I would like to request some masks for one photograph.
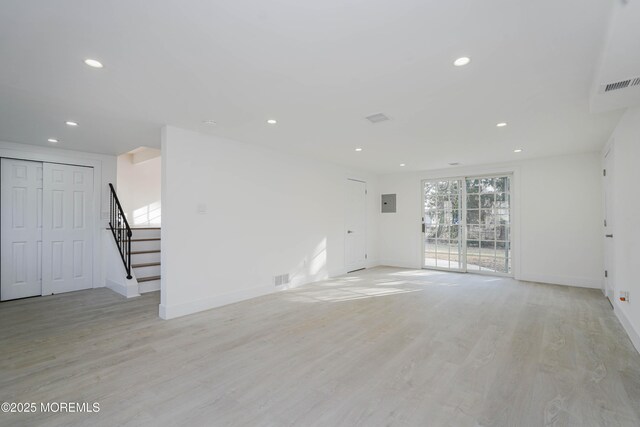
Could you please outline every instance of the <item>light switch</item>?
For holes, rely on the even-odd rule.
[[[198,214],[206,214],[207,212],[207,205],[205,204],[198,204],[197,206],[197,210]]]

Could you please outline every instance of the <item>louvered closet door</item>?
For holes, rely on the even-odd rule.
[[[42,263],[43,279],[42,285],[43,295],[60,293],[84,289],[93,287],[93,178],[93,168],[45,163],[43,169],[43,259]]]
[[[42,215],[43,163],[37,162],[9,159],[3,158],[0,165],[1,173],[1,187],[0,191],[1,217],[0,234],[1,238],[0,251],[1,261],[0,300],[8,300],[41,295],[42,223]]]

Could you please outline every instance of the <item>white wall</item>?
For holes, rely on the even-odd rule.
[[[613,178],[613,203],[612,218],[608,218],[609,226],[607,232],[613,234],[614,257],[611,275],[614,287],[614,307],[617,314],[639,352],[640,350],[640,281],[638,277],[638,267],[640,259],[640,196],[638,192],[638,183],[640,183],[640,107],[627,110],[613,134],[614,163],[612,172]],[[630,292],[629,302],[621,302],[618,297],[621,290]]]
[[[102,230],[102,245],[103,243],[102,254],[103,261],[105,268],[105,286],[118,293],[128,298],[140,296],[138,283],[134,276],[132,279],[127,279],[127,273],[116,242],[111,231],[112,230]]]
[[[517,279],[596,288],[601,288],[603,271],[603,255],[601,233],[602,218],[600,160],[598,152],[576,155],[538,159],[495,165],[453,168],[437,171],[401,173],[381,176],[379,180],[380,194],[397,193],[397,214],[380,214],[380,264],[416,268],[421,268],[421,180],[434,178],[512,172],[514,176],[513,214],[514,270]]]
[[[161,226],[161,157],[157,157],[134,163],[135,155],[129,153],[118,156],[117,161],[117,189],[118,197],[131,227]]]
[[[103,256],[105,236],[112,237],[103,232],[108,227],[109,209],[109,194],[108,183],[115,183],[116,175],[116,156],[111,156],[57,148],[5,142],[0,142],[0,157],[9,157],[19,159],[90,166],[94,168],[94,210],[96,218],[94,229],[94,252],[93,256],[94,274],[93,287],[105,287],[107,269],[111,268]]]
[[[275,291],[273,276],[289,272],[294,286],[345,273],[344,253],[346,181],[348,177],[365,180],[368,185],[368,237],[367,241],[369,266],[376,265],[378,195],[375,177],[332,164],[280,153],[268,149],[171,127],[163,129],[162,150],[162,197],[164,213],[162,232],[162,291],[160,314],[162,318],[171,318]],[[198,213],[198,207],[206,208],[206,213]]]

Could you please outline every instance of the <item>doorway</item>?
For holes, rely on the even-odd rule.
[[[612,143],[610,147],[605,153],[603,161],[603,184],[604,216],[604,258],[605,276],[603,284],[604,286],[603,292],[612,304],[614,299],[614,273],[613,269],[614,251],[614,247],[613,243],[614,235],[613,229],[614,225],[614,219],[612,214],[614,201],[613,199],[614,171],[614,149]]]
[[[472,272],[512,276],[511,231],[511,174],[498,176],[475,176],[440,179],[423,181],[423,268],[462,272]]]
[[[358,180],[348,179],[347,184],[345,226],[345,265],[348,272],[364,269],[366,266],[367,255],[366,250],[366,200],[367,194],[366,183]]]
[[[0,162],[0,236],[0,301],[92,288],[93,284],[93,168],[62,164],[2,158]]]

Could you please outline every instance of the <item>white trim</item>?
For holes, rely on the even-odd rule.
[[[167,320],[223,306],[245,300],[265,295],[277,291],[274,287],[266,287],[262,286],[215,296],[203,299],[200,299],[171,306],[160,304],[159,309],[159,316],[163,319]]]
[[[606,176],[601,176],[602,190],[601,188],[602,210],[602,218],[608,224],[601,223],[601,227],[603,243],[603,268],[608,275],[602,282],[602,291],[605,296],[611,300],[615,297],[615,272],[613,268],[615,260],[615,246],[613,242],[609,242],[606,234],[615,234],[615,220],[613,217],[613,206],[615,206],[614,196],[615,176],[614,164],[615,158],[615,139],[611,137],[603,149],[601,156],[601,168],[606,172]],[[610,206],[610,212],[607,212],[607,202]]]
[[[134,279],[126,280],[126,284],[121,284],[109,279],[106,279],[106,287],[121,295],[122,295],[128,298],[136,297],[140,296],[138,289],[138,282]]]
[[[364,224],[365,228],[364,233],[365,261],[363,266],[356,269],[351,270],[347,263],[347,226],[346,221],[347,215],[348,203],[345,203],[345,207],[344,216],[345,220],[343,223],[343,237],[344,235],[343,246],[344,257],[343,266],[344,275],[345,274],[351,271],[356,271],[368,267],[368,223],[367,219],[368,197],[368,185],[366,181],[362,179],[351,177],[349,174],[345,180],[357,182],[364,184],[365,188],[365,201]],[[346,202],[348,195],[348,187],[344,186],[345,190],[344,198]]]
[[[580,277],[555,276],[540,274],[528,274],[524,273],[517,279],[523,281],[534,282],[558,285],[570,286],[575,287],[597,289],[601,289],[602,284],[600,279]]]
[[[366,267],[364,268],[373,268],[379,266],[380,264],[377,260],[369,259],[367,259]]]
[[[392,260],[386,259],[388,260],[382,260],[379,262],[379,266],[390,267],[394,267],[412,269],[422,269],[422,267],[414,261],[414,262],[409,261],[405,260]]]
[[[69,164],[73,165],[91,167],[93,168],[93,178],[94,182],[93,189],[93,207],[94,215],[98,215],[94,222],[93,243],[93,261],[92,265],[93,271],[92,288],[105,287],[101,270],[102,248],[100,232],[103,222],[101,217],[102,195],[101,187],[103,174],[102,165],[103,161],[99,158],[106,156],[60,149],[23,144],[9,143],[0,141],[0,158],[9,158],[41,162]]]
[[[640,333],[634,329],[632,323],[628,319],[624,313],[622,309],[621,310],[614,301],[614,312],[620,322],[628,335],[630,339],[636,350],[640,353]]]

